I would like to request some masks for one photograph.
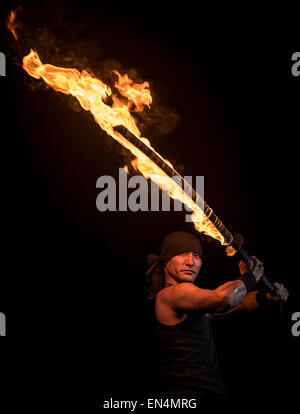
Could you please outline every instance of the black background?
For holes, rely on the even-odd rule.
[[[118,178],[118,170],[125,162],[120,150],[95,123],[89,113],[74,111],[62,95],[39,87],[43,83],[30,79],[20,66],[20,58],[29,51],[30,42],[44,53],[42,60],[58,65],[62,53],[73,51],[82,69],[86,64],[97,72],[100,62],[114,60],[127,69],[136,68],[141,79],[149,81],[154,95],[153,108],[158,108],[154,124],[145,126],[143,133],[161,155],[175,163],[184,175],[203,175],[205,179],[205,199],[232,233],[243,232],[247,250],[264,261],[266,274],[286,285],[292,293],[284,315],[268,312],[219,321],[214,326],[222,373],[233,395],[247,395],[250,389],[252,399],[269,400],[271,394],[282,400],[293,398],[296,391],[297,353],[298,339],[291,335],[291,314],[299,310],[297,283],[297,203],[297,141],[299,137],[299,79],[291,75],[291,55],[298,50],[291,11],[289,16],[247,9],[207,10],[192,4],[126,3],[112,5],[87,2],[83,4],[67,2],[49,2],[24,5],[27,27],[18,45],[3,26],[9,10],[17,4],[4,4],[1,16],[1,49],[7,56],[7,76],[0,78],[1,93],[2,213],[2,271],[0,295],[0,310],[6,314],[10,366],[24,405],[39,401],[52,406],[61,396],[63,405],[99,406],[105,397],[121,394],[127,399],[158,390],[155,349],[152,341],[151,320],[144,277],[147,253],[157,253],[162,239],[169,232],[180,230],[194,231],[192,224],[185,223],[183,213],[161,212],[99,212],[96,208],[96,179],[104,174]],[[212,288],[238,276],[237,258],[226,258],[223,247],[217,241],[204,239],[205,258],[199,285]],[[50,30],[60,50],[54,50],[39,43],[41,32],[34,27]],[[175,112],[177,117],[172,129],[164,114]]]

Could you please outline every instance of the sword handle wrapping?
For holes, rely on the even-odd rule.
[[[260,281],[271,295],[274,295],[275,293],[275,288],[270,280],[263,274],[261,277]],[[245,263],[249,263],[250,259],[251,259],[249,255],[241,245],[239,249],[237,252],[241,258]]]

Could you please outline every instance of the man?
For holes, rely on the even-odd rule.
[[[239,279],[228,282],[213,290],[203,289],[195,286],[194,282],[202,266],[202,247],[197,237],[190,233],[181,231],[170,234],[163,240],[160,251],[160,256],[149,255],[149,261],[151,265],[146,274],[149,284],[149,298],[155,299],[155,312],[161,351],[161,357],[167,392],[179,394],[190,393],[200,395],[221,395],[227,393],[220,376],[209,318],[213,316],[224,315],[241,310],[254,310],[268,302],[287,301],[288,293],[285,287],[278,283],[273,283],[277,290],[274,297],[264,290],[257,291],[253,290],[264,272],[263,264],[256,257],[252,257],[249,266],[241,262],[239,266],[241,275]]]

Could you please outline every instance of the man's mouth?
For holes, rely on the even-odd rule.
[[[191,269],[188,269],[180,271],[186,273],[190,274],[194,274],[194,271],[190,270]]]

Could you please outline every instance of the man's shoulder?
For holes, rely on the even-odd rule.
[[[185,318],[186,314],[181,311],[180,313],[176,307],[176,304],[178,300],[178,292],[183,288],[178,286],[184,283],[181,283],[177,285],[169,286],[163,289],[156,295],[155,308],[155,314],[158,321],[166,325],[175,325],[180,322]],[[188,284],[187,282],[183,284]]]
[[[162,302],[164,303],[168,302],[172,299],[177,296],[183,295],[190,292],[200,289],[193,284],[193,283],[186,282],[182,282],[175,285],[170,286],[161,290],[157,295],[157,300]]]

